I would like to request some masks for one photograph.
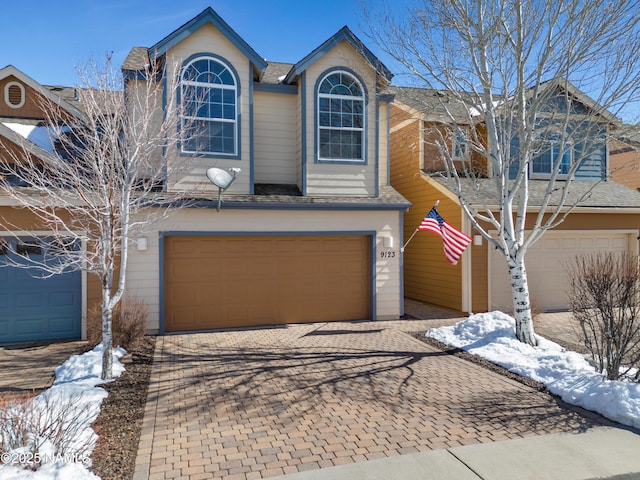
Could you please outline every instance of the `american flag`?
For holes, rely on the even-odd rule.
[[[465,249],[471,242],[472,238],[447,223],[438,213],[434,206],[417,228],[421,231],[430,231],[438,235],[442,238],[446,258],[452,265],[457,265],[459,259]]]

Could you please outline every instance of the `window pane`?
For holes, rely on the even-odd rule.
[[[571,166],[571,160],[572,154],[570,145],[566,145],[565,148],[560,165],[560,174],[564,174],[564,175],[568,174],[569,170]]]
[[[349,160],[359,160],[364,159],[362,149],[364,134],[362,130],[364,124],[364,98],[363,91],[357,79],[346,72],[335,72],[325,77],[318,88],[318,95],[322,95],[318,100],[319,156],[324,159]]]
[[[552,154],[551,150],[547,150],[538,157],[534,158],[533,165],[533,171],[536,173],[550,174],[551,172]]]
[[[182,127],[182,151],[201,153],[220,153],[231,154],[235,153],[235,144],[237,112],[236,106],[237,92],[234,76],[224,64],[213,58],[208,57],[198,59],[187,66],[184,71],[181,100],[185,117],[197,117],[200,121],[194,122],[187,118],[183,118]],[[219,118],[231,121],[229,122],[218,122]],[[234,88],[221,88],[220,85],[226,85]],[[187,82],[198,82],[197,86]]]

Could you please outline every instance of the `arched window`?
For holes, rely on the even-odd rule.
[[[215,57],[203,56],[194,59],[185,65],[182,74],[180,90],[182,108],[181,129],[181,148],[184,153],[225,155],[237,155],[237,84],[235,76],[229,67]]]
[[[318,109],[318,159],[333,161],[351,161],[355,162],[364,160],[365,97],[363,88],[359,81],[350,73],[342,71],[334,71],[325,76],[319,84],[317,93]]]

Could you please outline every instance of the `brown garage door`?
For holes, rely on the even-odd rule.
[[[366,236],[303,236],[173,236],[165,238],[164,305],[165,331],[179,331],[289,323],[366,319],[370,318],[371,267],[370,239]]]

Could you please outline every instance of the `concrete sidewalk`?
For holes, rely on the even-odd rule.
[[[404,455],[274,477],[270,480],[480,480],[586,480],[605,479],[628,480],[640,478],[640,435],[624,429],[609,427],[596,427],[581,433],[562,433],[483,444],[478,444]]]

